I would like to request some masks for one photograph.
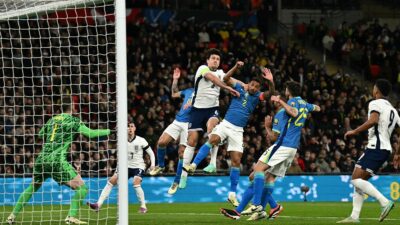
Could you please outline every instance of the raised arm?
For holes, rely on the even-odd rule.
[[[227,90],[234,96],[239,97],[240,95],[240,93],[239,92],[235,90],[231,87],[227,85],[215,76],[210,72],[206,72],[208,73],[204,74],[204,77],[209,80],[215,85]]]
[[[174,98],[179,98],[180,96],[180,92],[178,88],[178,81],[180,77],[180,69],[178,68],[176,68],[174,69],[173,78],[171,90],[171,97]]]
[[[263,94],[264,99],[268,99],[269,96],[273,93],[275,92],[275,88],[273,80],[273,75],[271,71],[267,68],[264,68],[262,71],[262,76],[266,81],[268,85],[268,90],[266,90]]]
[[[78,130],[79,132],[85,136],[90,138],[97,137],[106,136],[110,134],[110,129],[91,129],[86,126],[87,125],[81,124]]]
[[[235,65],[235,66],[232,67],[225,75],[223,79],[223,80],[227,85],[232,86],[235,84],[233,83],[240,81],[232,78],[233,74],[237,71],[237,69],[241,68],[244,64],[242,61],[237,61]]]
[[[355,129],[353,130],[347,131],[344,136],[345,139],[350,136],[356,135],[364,131],[365,131],[379,123],[379,113],[374,111],[372,112],[371,112],[370,116],[367,121]]]

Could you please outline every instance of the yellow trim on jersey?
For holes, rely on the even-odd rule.
[[[211,71],[209,67],[204,67],[204,68],[200,70],[200,76],[204,76],[204,74]]]

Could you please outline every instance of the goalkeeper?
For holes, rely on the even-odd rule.
[[[43,147],[34,164],[32,184],[21,194],[12,212],[7,220],[7,224],[13,224],[16,217],[23,207],[30,199],[33,193],[37,191],[45,180],[49,178],[54,179],[57,183],[65,185],[76,191],[72,198],[69,213],[65,220],[66,224],[88,224],[85,222],[81,221],[76,217],[82,202],[86,195],[88,190],[84,182],[81,177],[66,159],[66,156],[72,142],[78,134],[82,134],[87,137],[91,138],[96,137],[106,136],[110,134],[110,129],[101,129],[93,130],[87,127],[79,118],[72,116],[73,111],[70,100],[66,100],[69,102],[63,102],[63,113],[52,117],[41,129],[39,135],[43,142]]]

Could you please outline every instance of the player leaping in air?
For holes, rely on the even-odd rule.
[[[81,221],[76,217],[83,200],[86,195],[88,190],[81,177],[66,159],[70,146],[78,134],[82,134],[90,138],[110,135],[110,129],[103,129],[93,130],[89,128],[78,118],[73,116],[72,102],[70,98],[63,98],[63,113],[52,117],[41,129],[39,135],[43,141],[43,145],[42,150],[34,163],[32,184],[21,194],[11,214],[7,219],[7,224],[13,224],[16,217],[22,209],[25,204],[31,199],[33,193],[35,193],[46,179],[51,178],[60,184],[65,185],[76,191],[72,198],[69,212],[65,220],[66,224],[88,224],[85,222]]]
[[[193,88],[188,88],[179,92],[178,85],[178,80],[180,77],[180,68],[175,68],[173,76],[172,89],[172,98],[183,98],[182,106],[181,106],[180,110],[176,116],[174,121],[165,129],[163,133],[160,137],[158,141],[157,152],[158,165],[154,169],[150,171],[150,175],[156,175],[160,173],[164,170],[165,166],[164,157],[165,159],[166,148],[170,142],[179,140],[180,143],[178,151],[179,155],[179,159],[176,174],[174,181],[168,191],[168,194],[175,194],[179,185],[181,177],[187,177],[187,173],[182,171],[183,164],[188,164],[191,162],[193,155],[187,154],[185,155],[189,158],[183,158],[185,148],[187,140],[188,126],[193,94]]]
[[[136,128],[134,123],[129,123],[128,128],[128,179],[133,177],[133,186],[136,193],[137,198],[140,204],[139,213],[147,213],[147,208],[145,202],[145,197],[144,192],[141,186],[142,178],[144,174],[146,165],[143,159],[143,155],[144,151],[150,156],[151,164],[150,168],[153,169],[155,164],[155,157],[153,152],[147,141],[143,138],[135,134]],[[118,171],[116,171],[113,176],[109,179],[100,196],[96,203],[87,203],[92,210],[99,211],[103,203],[108,197],[113,187],[117,184],[118,178]]]
[[[227,89],[233,96],[239,96],[240,94],[231,87],[227,85],[222,81],[225,75],[224,71],[220,69],[219,70],[221,53],[216,49],[209,49],[206,53],[207,61],[207,65],[203,65],[198,68],[195,77],[194,90],[194,94],[192,102],[192,109],[190,113],[187,145],[184,152],[184,158],[192,158],[196,146],[199,138],[199,132],[203,132],[205,126],[207,129],[207,133],[211,133],[212,129],[219,123],[219,111],[218,113],[219,104],[220,88]],[[186,187],[186,179],[188,178],[182,176],[180,182],[179,187],[182,188]],[[214,147],[218,149],[218,146]]]
[[[394,202],[385,197],[368,181],[388,159],[392,152],[392,148],[390,138],[393,131],[396,125],[400,126],[400,119],[397,111],[387,99],[392,87],[389,81],[382,79],[378,79],[373,88],[373,93],[374,100],[369,103],[368,110],[368,120],[356,129],[346,132],[345,139],[358,134],[364,131],[368,130],[368,144],[363,154],[358,160],[353,171],[351,183],[354,185],[353,202],[353,207],[351,215],[343,220],[336,223],[359,223],[359,217],[363,203],[365,194],[377,199],[382,208],[379,220],[381,222],[387,217],[389,213],[394,207]],[[394,156],[393,163],[396,169],[400,166],[400,152],[398,149]]]
[[[282,171],[284,176],[286,170],[293,160],[300,142],[301,130],[303,127],[309,113],[313,111],[321,111],[319,106],[308,103],[300,97],[301,91],[301,87],[299,83],[290,80],[286,85],[285,95],[290,100],[286,103],[278,96],[272,96],[271,101],[279,103],[290,117],[277,142],[265,151],[258,161],[254,168],[254,176],[249,179],[254,181],[254,191],[253,204],[250,209],[254,214],[258,214],[263,211],[263,207],[261,204],[261,200],[265,182],[265,171],[271,168],[275,167]],[[238,219],[240,218],[240,214],[232,210],[226,211],[225,209],[221,209],[221,213],[231,218]],[[256,217],[256,215],[252,215],[252,217]]]
[[[262,193],[261,204],[264,209],[263,211],[257,214],[253,214],[250,206],[248,209],[244,210],[247,205],[253,197],[254,193],[254,189],[253,182],[250,182],[248,187],[242,195],[242,199],[239,205],[234,210],[222,208],[221,212],[231,218],[236,219],[241,215],[252,215],[248,220],[258,220],[266,217],[267,215],[265,211],[266,205],[269,204],[270,206],[270,211],[268,219],[273,219],[277,217],[284,208],[279,204],[277,204],[272,195],[274,188],[274,184],[276,176],[282,176],[286,169],[285,167],[281,168],[279,167],[272,167],[267,171],[266,176],[266,185],[265,185]],[[265,128],[267,133],[267,137],[272,143],[279,139],[281,133],[286,125],[289,118],[285,111],[282,107],[278,102],[274,102],[273,105],[276,111],[276,113],[272,122],[271,116],[266,116],[264,122]],[[254,177],[253,173],[250,177]],[[284,99],[281,97],[282,101]]]
[[[188,172],[194,172],[201,161],[206,158],[211,148],[218,145],[222,141],[227,140],[228,148],[226,149],[230,152],[231,164],[230,174],[231,188],[228,197],[228,201],[237,207],[239,204],[236,198],[236,192],[240,174],[240,165],[243,152],[243,136],[244,128],[247,124],[249,118],[259,102],[267,99],[268,93],[273,93],[274,91],[273,79],[272,74],[269,69],[264,69],[261,73],[263,77],[267,80],[270,90],[265,92],[260,92],[261,82],[257,77],[260,74],[255,74],[248,85],[231,78],[237,67],[243,66],[243,62],[240,61],[235,64],[234,70],[229,71],[224,78],[224,81],[240,93],[240,97],[233,97],[228,110],[223,121],[215,127],[210,136],[209,140],[201,147],[192,164],[183,167]]]

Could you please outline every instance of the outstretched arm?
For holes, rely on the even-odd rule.
[[[232,88],[233,87],[228,86],[223,82],[215,76],[210,72],[206,72],[208,73],[204,74],[204,77],[209,80],[215,85],[227,90],[234,96],[239,97],[240,95],[240,93]]]
[[[268,97],[272,95],[275,91],[275,88],[273,80],[273,75],[269,68],[265,68],[261,71],[263,72],[262,76],[267,82],[269,88],[263,94],[264,99],[268,99]]]
[[[223,80],[227,85],[232,86],[236,83],[234,82],[238,82],[238,80],[232,78],[233,74],[237,71],[237,69],[242,67],[245,64],[241,61],[237,61],[235,65],[235,66],[232,67],[225,75],[223,79]]]
[[[276,96],[272,95],[271,97],[271,101],[279,102],[282,106],[288,115],[292,117],[297,117],[298,113],[298,112],[297,108],[290,106],[285,102],[281,100],[279,96]]]
[[[369,119],[364,123],[355,129],[353,130],[351,130],[345,133],[344,138],[346,139],[347,137],[356,135],[360,133],[361,132],[365,131],[379,123],[379,113],[375,112],[372,112],[370,115]]]
[[[174,71],[173,76],[173,80],[171,90],[171,97],[174,98],[179,98],[180,96],[180,92],[178,88],[178,81],[180,77],[180,70],[179,68],[175,68]]]
[[[97,137],[106,136],[110,134],[110,129],[91,129],[86,126],[87,125],[81,124],[78,131],[84,135],[85,136],[90,138]]]

